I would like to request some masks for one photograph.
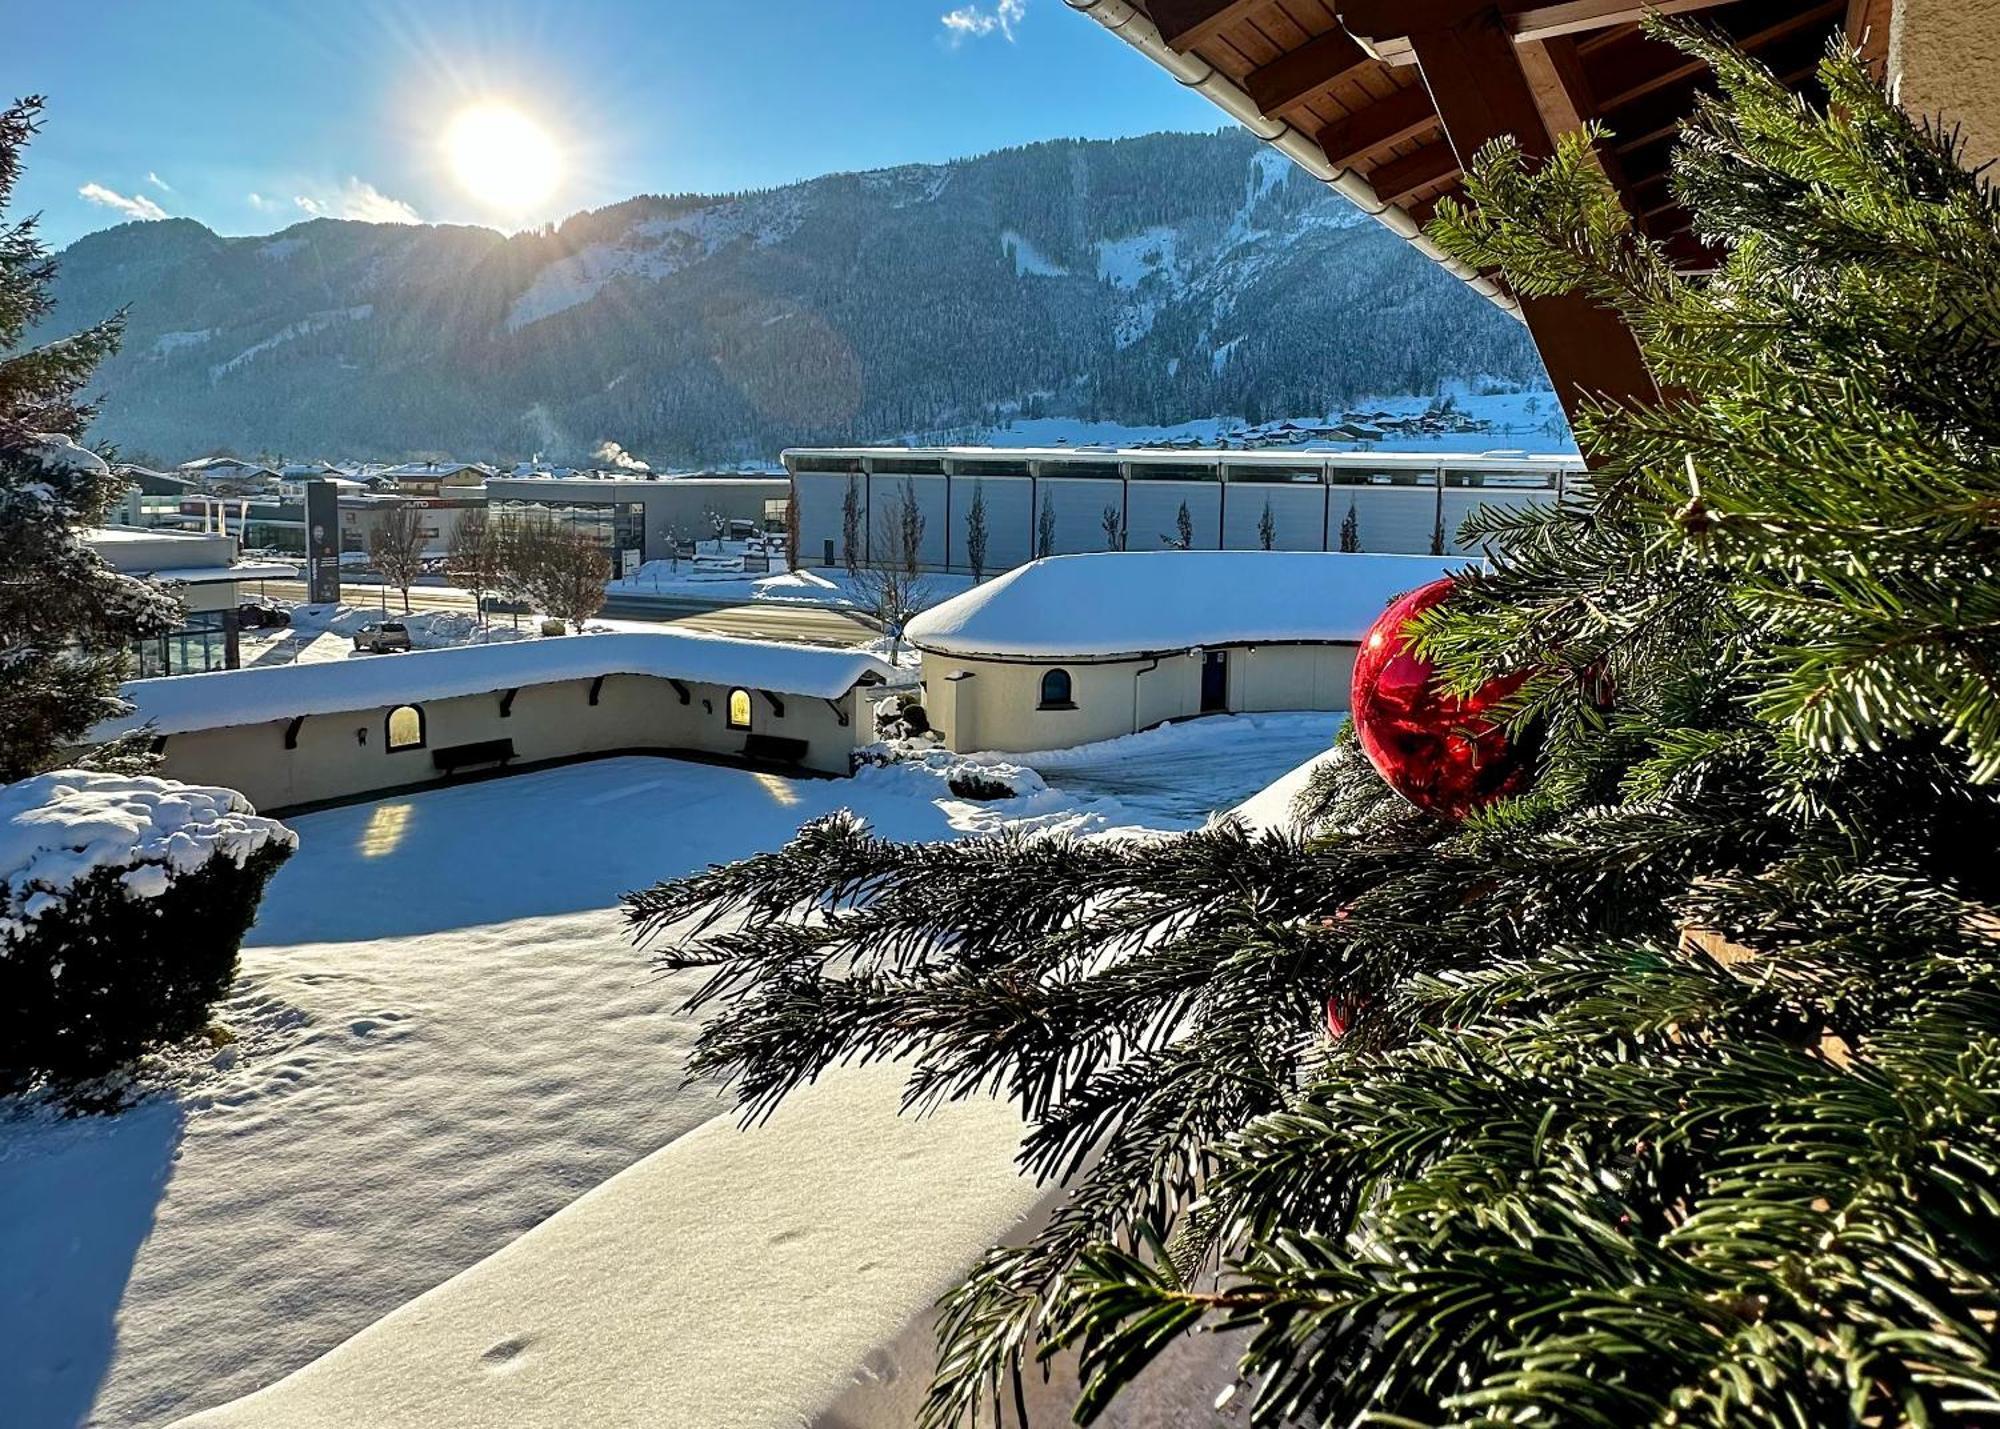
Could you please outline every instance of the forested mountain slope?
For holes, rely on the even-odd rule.
[[[1040,144],[941,165],[829,176],[774,190],[719,198],[643,196],[512,238],[481,229],[314,220],[264,238],[222,238],[189,219],[126,225],[83,238],[64,253],[48,335],[129,304],[128,343],[100,375],[106,404],[95,435],[165,460],[221,446],[296,456],[582,456],[608,438],[658,462],[767,457],[786,444],[861,441],[978,423],[1015,410],[1157,424],[1215,415],[1312,415],[1368,393],[1425,392],[1450,379],[1543,380],[1524,330],[1242,132]]]

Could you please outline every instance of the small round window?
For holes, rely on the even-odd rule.
[[[752,700],[750,692],[745,689],[739,688],[731,691],[728,697],[727,710],[727,724],[732,729],[749,730],[752,725]]]
[[[1065,669],[1051,669],[1044,674],[1041,681],[1041,708],[1057,708],[1068,707],[1073,704],[1071,675]]]

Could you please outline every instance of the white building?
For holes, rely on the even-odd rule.
[[[238,543],[232,536],[158,528],[104,527],[86,532],[86,542],[117,571],[174,585],[188,609],[185,624],[167,635],[133,643],[137,672],[143,678],[236,669],[238,662],[238,583],[245,580],[290,579],[297,573],[292,565],[238,559]]]
[[[356,799],[443,781],[466,771],[523,768],[612,753],[697,753],[841,776],[851,772],[853,750],[875,738],[869,690],[893,674],[886,664],[859,652],[664,631],[534,639],[357,659],[253,668],[183,679],[139,680],[123,687],[134,712],[93,730],[94,741],[145,727],[158,737],[163,776],[238,789],[265,812]]]
[[[1466,565],[1466,560],[1392,555],[1173,551],[1063,555],[1023,565],[914,617],[905,634],[922,656],[925,711],[947,745],[955,750],[1017,752],[1066,747],[1135,732],[1164,722],[1210,713],[1280,710],[1346,710],[1355,656],[1369,629],[1394,597]]]
[[[875,549],[907,491],[924,517],[921,564],[931,570],[968,571],[967,535],[975,498],[983,505],[987,530],[986,572],[1003,571],[1041,555],[1157,550],[1178,538],[1179,514],[1185,507],[1194,550],[1260,550],[1267,522],[1273,550],[1337,552],[1350,510],[1363,553],[1427,554],[1442,537],[1442,554],[1476,554],[1455,539],[1461,522],[1477,507],[1554,501],[1583,474],[1581,459],[1543,456],[1354,452],[944,448],[821,448],[784,452],[799,513],[800,557],[810,565],[846,564],[844,509],[851,488],[858,508],[858,562],[887,554]]]

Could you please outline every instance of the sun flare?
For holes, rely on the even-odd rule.
[[[505,103],[489,102],[462,109],[450,122],[443,143],[458,182],[470,196],[493,209],[512,214],[524,214],[549,199],[561,179],[562,162],[558,147],[547,131],[524,113]]]

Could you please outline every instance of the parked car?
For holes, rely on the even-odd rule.
[[[412,644],[407,624],[397,621],[384,621],[365,625],[353,635],[354,646],[357,651],[380,653],[412,650]]]
[[[266,603],[253,601],[239,604],[237,611],[238,629],[283,628],[291,625],[291,615],[288,610]]]

